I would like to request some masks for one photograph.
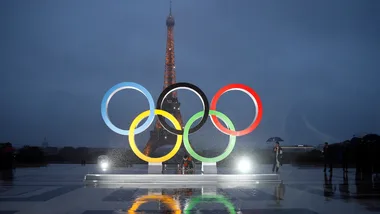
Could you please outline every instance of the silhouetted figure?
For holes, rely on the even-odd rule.
[[[9,143],[6,143],[4,148],[3,149],[4,153],[3,154],[5,158],[5,169],[8,170],[13,169],[14,155],[14,150],[11,143],[7,142]]]
[[[9,143],[5,143],[0,150],[0,166],[1,180],[3,180],[8,181],[13,179],[13,175],[14,163],[13,165],[14,159],[14,149],[11,143],[7,142]]]
[[[373,162],[371,158],[371,147],[370,142],[364,141],[363,144],[364,150],[364,154],[362,156],[363,160],[363,164],[362,168],[363,174],[368,175],[372,175],[372,168]]]
[[[372,149],[373,153],[372,152],[373,166],[373,173],[377,176],[379,176],[380,172],[380,159],[378,155],[380,152],[380,141],[376,141],[375,143],[374,141],[374,148]]]
[[[364,173],[369,174],[374,174],[372,173],[378,174],[379,172],[379,159],[378,154],[380,151],[380,147],[379,149],[380,143],[380,136],[375,134],[369,134],[365,136],[364,135],[363,140],[365,144],[366,152],[364,160],[365,161],[364,166]]]
[[[342,169],[344,173],[348,172],[348,147],[347,143],[344,143],[342,150]]]
[[[278,173],[280,165],[281,167],[282,165],[281,161],[282,159],[282,149],[279,144],[279,142],[276,142],[274,147],[273,150],[273,162],[272,173],[274,173],[274,172]]]
[[[356,172],[357,176],[355,177],[361,177],[363,165],[363,159],[364,147],[362,139],[356,138],[354,138],[350,141],[353,142],[355,145],[355,156],[356,168]]]
[[[0,144],[0,169],[1,171],[5,169],[6,164],[5,151],[5,144]]]
[[[332,172],[332,155],[331,151],[327,142],[326,141],[323,149],[324,161],[324,172],[326,172],[326,168],[328,164],[329,166],[329,172]]]

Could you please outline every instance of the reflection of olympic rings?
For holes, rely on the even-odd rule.
[[[175,201],[172,197],[165,195],[146,195],[136,199],[131,207],[128,211],[128,213],[133,214],[131,213],[136,213],[136,212],[141,205],[146,203],[150,201],[154,201],[157,200],[163,203],[168,206],[168,207],[173,213],[180,214],[181,212],[180,206],[179,205],[176,200]]]
[[[128,211],[127,213],[133,214],[134,213],[138,210],[140,206],[151,201],[159,201],[164,204],[169,208],[171,212],[178,214],[182,213],[181,212],[181,209],[179,204],[176,200],[171,197],[167,195],[145,195],[134,200],[134,201],[131,207]],[[235,208],[234,204],[225,197],[226,196],[220,195],[201,195],[203,196],[192,197],[189,202],[187,206],[183,210],[185,214],[191,213],[191,212],[197,204],[206,202],[207,203],[220,203],[224,205],[228,210],[230,214],[236,214]]]
[[[213,202],[222,203],[228,210],[230,214],[236,214],[236,212],[233,204],[227,199],[224,196],[220,195],[203,195],[201,196],[200,196],[192,198],[188,205],[184,210],[184,213],[186,214],[191,213],[191,210],[198,204],[204,202]]]
[[[219,90],[213,98],[210,107],[206,96],[203,91],[193,84],[187,83],[177,83],[169,86],[161,93],[157,102],[157,109],[154,108],[154,102],[151,94],[142,86],[136,83],[130,82],[125,82],[116,85],[106,92],[101,105],[101,111],[102,117],[108,127],[115,132],[121,135],[129,135],[130,146],[135,153],[139,158],[148,162],[163,162],[168,160],[177,153],[181,145],[183,135],[184,144],[189,154],[199,161],[208,162],[217,162],[222,160],[228,156],[232,151],[236,141],[236,136],[242,136],[251,132],[257,127],[261,120],[262,116],[262,103],[257,93],[251,88],[242,84],[232,84],[225,86]],[[111,122],[108,116],[108,104],[113,95],[119,91],[128,88],[140,91],[147,97],[149,104],[149,110],[142,113],[135,118],[132,123],[129,130],[124,130],[117,127]],[[216,110],[216,104],[220,97],[225,93],[234,90],[243,91],[249,95],[255,104],[256,110],[256,114],[254,119],[250,126],[243,130],[239,131],[235,131],[235,127],[227,116],[217,111]],[[139,134],[148,128],[153,122],[155,115],[158,115],[159,123],[169,132],[177,135],[177,141],[173,150],[163,157],[157,158],[153,158],[146,156],[139,151],[134,140],[134,134]],[[209,114],[213,123],[217,129],[226,134],[230,135],[230,141],[224,153],[214,158],[206,158],[199,155],[193,150],[189,142],[188,135],[198,131],[205,123]],[[185,126],[183,130],[176,118],[169,113],[163,110],[164,101],[167,96],[177,89],[187,89],[193,91],[200,97],[203,104],[203,110],[192,116]],[[198,118],[202,118],[200,122],[195,127],[191,128],[191,126]],[[164,117],[170,120],[173,124],[174,128],[170,127],[165,121]],[[148,116],[148,119],[139,127],[137,127],[141,121]],[[222,120],[227,126],[227,128],[221,124],[218,118]]]

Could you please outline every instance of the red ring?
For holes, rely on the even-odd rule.
[[[243,84],[231,84],[225,86],[218,91],[212,99],[210,107],[210,110],[215,110],[216,112],[216,105],[220,97],[225,93],[232,90],[242,90],[252,98],[255,104],[256,108],[257,116],[251,124],[250,126],[243,130],[239,131],[233,131],[223,126],[223,125],[215,115],[211,115],[211,120],[216,127],[222,132],[228,135],[237,136],[242,136],[248,134],[254,130],[258,126],[261,121],[263,112],[262,103],[258,94],[251,88],[250,87]]]

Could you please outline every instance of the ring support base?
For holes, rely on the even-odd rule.
[[[163,163],[148,163],[148,174],[162,174],[163,169],[162,164]]]
[[[217,167],[216,163],[212,163],[202,162],[202,166],[201,170],[203,174],[217,174]]]

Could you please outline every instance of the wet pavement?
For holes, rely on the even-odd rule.
[[[0,214],[11,214],[15,213],[30,214],[38,213],[61,214],[96,214],[129,213],[253,213],[261,214],[274,213],[304,214],[319,213],[380,213],[380,184],[371,176],[363,177],[356,179],[355,170],[351,168],[345,178],[341,169],[335,169],[333,174],[328,173],[324,175],[321,168],[309,167],[297,167],[285,165],[279,170],[283,184],[270,184],[256,185],[251,188],[223,188],[216,186],[197,186],[190,188],[185,188],[179,184],[176,188],[163,186],[152,188],[141,186],[93,187],[85,186],[83,182],[84,176],[89,173],[100,173],[95,165],[52,165],[42,168],[17,169],[13,180],[7,181],[0,181]],[[114,169],[110,173],[146,173],[146,166],[135,166],[127,169]],[[262,165],[257,169],[257,173],[269,173],[272,166]],[[226,169],[217,169],[222,173],[229,173]]]

